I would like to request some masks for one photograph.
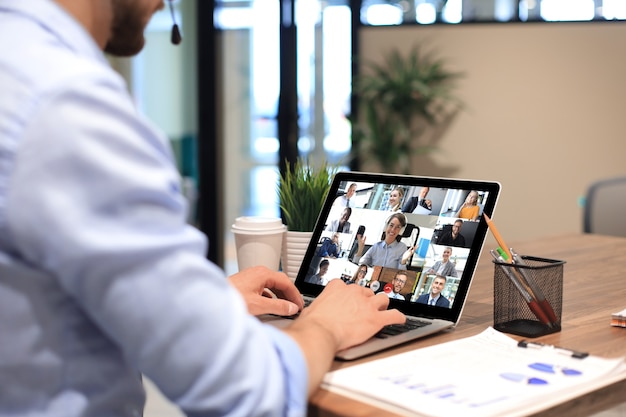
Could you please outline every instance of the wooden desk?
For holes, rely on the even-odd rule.
[[[533,340],[583,351],[602,357],[626,356],[626,329],[609,326],[611,314],[626,309],[626,239],[606,236],[583,234],[574,234],[524,242],[508,242],[520,254],[567,261],[564,267],[564,287],[562,321],[562,331]],[[334,362],[333,370],[407,351],[477,334],[493,324],[493,285],[494,267],[488,252],[488,248],[484,248],[461,320],[455,329],[375,355],[352,362]],[[626,379],[617,383],[544,411],[534,416],[586,416],[620,405],[626,401]],[[313,417],[392,417],[396,414],[320,389],[310,399],[308,416]],[[523,338],[511,335],[518,340]]]

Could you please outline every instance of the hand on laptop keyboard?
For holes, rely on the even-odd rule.
[[[432,323],[427,321],[415,319],[407,319],[404,324],[395,324],[386,326],[373,336],[379,338],[386,338],[392,336],[422,327],[432,324]]]
[[[262,266],[255,266],[257,267],[248,268],[233,275],[228,278],[230,283],[236,288],[243,297],[248,308],[249,313],[253,315],[272,314],[287,316],[297,314],[304,306],[304,302],[302,296],[293,283],[284,273],[274,271]]]
[[[313,322],[322,325],[333,337],[337,343],[338,351],[361,343],[370,338],[384,326],[394,324],[403,324],[407,318],[403,314],[394,309],[387,310],[389,299],[385,293],[375,294],[369,289],[355,285],[347,285],[340,280],[331,280],[326,287],[315,300],[311,303],[309,307],[302,311],[291,327],[296,327],[299,322]]]

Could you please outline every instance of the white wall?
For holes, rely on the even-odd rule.
[[[626,94],[626,23],[503,24],[386,28],[368,28],[362,31],[361,50],[364,61],[378,60],[393,48],[408,49],[416,42],[425,42],[435,48],[437,55],[450,63],[450,69],[465,72],[458,91],[469,108],[456,119],[441,144],[441,151],[432,157],[439,169],[415,169],[417,174],[437,175],[443,173],[458,177],[499,180],[504,187],[494,218],[506,240],[531,238],[551,234],[582,231],[582,211],[577,202],[593,180],[608,176],[626,174],[623,161],[625,156]]]

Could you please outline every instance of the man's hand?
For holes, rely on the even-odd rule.
[[[284,273],[273,271],[263,266],[255,266],[244,270],[232,275],[228,278],[230,283],[238,290],[243,297],[247,305],[249,313],[253,315],[272,314],[287,316],[293,315],[302,310],[304,303],[301,295],[293,283]],[[266,290],[270,289],[271,293]]]
[[[387,310],[389,299],[385,293],[376,294],[370,289],[356,285],[347,285],[339,279],[333,279],[307,309],[302,312],[296,323],[313,322],[320,324],[329,331],[337,342],[337,350],[342,350],[361,343],[365,341],[386,325],[404,323],[406,319],[404,315],[395,309]]]
[[[332,279],[318,297],[300,315],[285,331],[300,345],[309,367],[309,394],[316,390],[322,378],[330,366],[336,352],[364,342],[386,325],[405,323],[406,317],[396,309],[387,310],[389,299],[385,293],[375,294],[369,289],[356,285],[347,285],[339,279]]]

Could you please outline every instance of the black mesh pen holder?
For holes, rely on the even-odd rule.
[[[560,331],[561,325],[563,287],[563,269],[565,261],[554,260],[529,256],[521,256],[523,264],[518,263],[513,264],[494,261],[494,328],[503,332],[533,338]]]

